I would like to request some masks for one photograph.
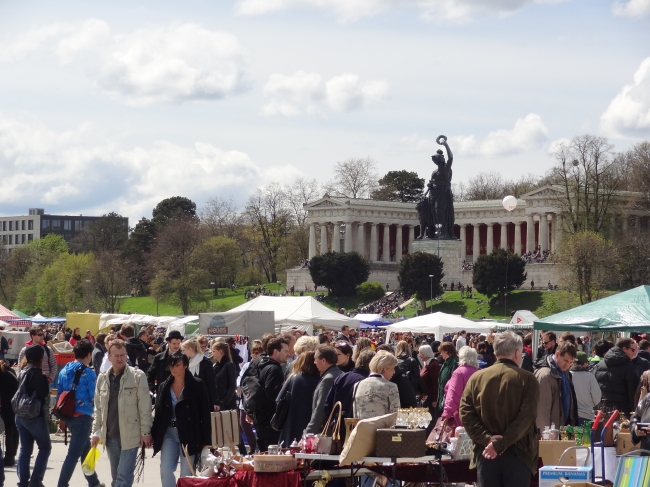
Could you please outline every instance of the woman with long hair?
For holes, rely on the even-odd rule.
[[[437,413],[440,414],[443,412],[445,401],[445,386],[458,366],[459,360],[455,346],[449,342],[443,342],[439,348],[440,356],[445,360],[440,369],[438,392],[437,405]]]
[[[280,440],[284,440],[284,444],[288,446],[294,439],[299,440],[302,436],[303,432],[309,423],[312,415],[311,403],[314,392],[320,380],[320,373],[316,367],[314,359],[315,355],[315,351],[307,351],[300,354],[296,360],[292,363],[294,373],[286,380],[275,402],[279,403],[290,390],[291,396],[287,417],[281,431]]]
[[[357,339],[354,351],[352,356],[352,360],[356,363],[356,361],[360,353],[365,349],[372,349],[372,341],[367,337],[361,337]]]
[[[204,356],[196,339],[186,340],[181,345],[181,352],[188,357],[189,361],[188,368],[194,377],[200,378],[205,384],[213,411],[218,411],[219,404],[215,377],[211,361]]]
[[[200,379],[193,376],[189,369],[189,358],[179,351],[168,356],[167,360],[171,376],[161,384],[156,400],[154,421],[151,432],[153,439],[153,456],[161,451],[160,467],[161,483],[162,487],[176,487],[176,479],[174,473],[180,459],[180,477],[186,477],[191,474],[188,462],[197,468],[199,464],[202,450],[210,447],[212,441],[211,434],[212,430],[210,412],[212,410],[207,393]],[[184,458],[182,446],[187,446],[188,461]]]
[[[80,334],[80,328],[76,327],[73,331],[69,341],[70,345],[74,346],[77,342],[81,340],[82,338]]]
[[[4,467],[15,466],[15,459],[19,442],[18,430],[16,426],[15,415],[11,404],[11,400],[18,389],[18,380],[14,371],[5,361],[0,360],[0,401],[2,405],[0,412],[5,425],[5,440]]]
[[[16,420],[20,441],[20,450],[17,464],[18,482],[18,487],[42,487],[44,475],[52,448],[47,421],[50,389],[48,379],[42,372],[41,367],[45,352],[44,347],[40,345],[32,345],[27,347],[21,365],[19,380],[19,388],[24,383],[26,395],[30,396],[35,393],[36,397],[41,403],[40,413],[35,417],[29,418],[16,415]],[[35,442],[38,447],[38,452],[30,475],[30,460]]]
[[[353,352],[352,348],[348,342],[344,341],[337,341],[334,345],[337,355],[337,365],[342,372],[348,372],[354,369],[355,363],[352,359]]]
[[[419,361],[412,356],[412,349],[408,342],[404,340],[400,340],[397,344],[395,354],[398,362],[398,366],[402,372],[408,379],[416,395],[421,395],[424,391],[424,387],[420,378],[421,367]]]
[[[238,367],[232,360],[229,343],[223,342],[214,342],[211,347],[211,351],[215,362],[213,368],[216,382],[217,396],[218,398],[217,411],[233,410],[237,408],[237,399],[236,395],[237,385],[237,379],[239,371]]]

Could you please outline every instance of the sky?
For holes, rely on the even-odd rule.
[[[608,138],[619,152],[650,138],[650,0],[200,0],[168,1],[4,0],[0,6],[0,215],[24,215],[30,207],[46,208],[46,213],[100,215],[113,211],[129,217],[132,226],[165,197],[186,196],[202,207],[212,197],[232,198],[241,205],[253,191],[271,182],[290,184],[297,177],[315,178],[323,183],[332,178],[334,163],[353,157],[372,157],[377,163],[379,174],[404,169],[429,177],[438,134],[446,135],[454,155],[454,182],[466,181],[480,172],[497,171],[509,179],[528,173],[543,175],[554,163],[549,153],[556,143],[585,133]]]

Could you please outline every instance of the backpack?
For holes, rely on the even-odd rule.
[[[408,379],[416,395],[417,394],[422,394],[425,389],[423,381],[420,376],[420,370],[419,363],[413,357],[409,357],[402,362],[401,366],[403,373]]]
[[[265,391],[260,380],[260,364],[263,358],[261,357],[251,361],[241,380],[240,384],[244,409],[249,416],[253,416],[255,412],[259,410],[266,405],[267,400]]]
[[[15,414],[23,418],[30,419],[37,417],[41,412],[42,408],[42,404],[35,391],[30,396],[27,392],[25,383],[27,372],[21,374],[18,390],[11,400],[12,407]]]
[[[68,391],[63,391],[58,398],[55,406],[50,413],[61,420],[65,420],[74,416],[76,397],[76,389],[79,383],[82,374],[86,367],[87,366],[83,365],[75,371],[74,381],[70,390]]]

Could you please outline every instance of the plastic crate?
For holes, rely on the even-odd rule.
[[[74,353],[61,353],[59,354],[55,354],[56,362],[59,365],[64,365],[75,360]]]

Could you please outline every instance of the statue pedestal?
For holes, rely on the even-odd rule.
[[[443,269],[444,275],[442,282],[448,282],[448,289],[452,281],[456,283],[461,282],[462,267],[461,250],[464,242],[460,240],[449,240],[423,239],[413,241],[413,252],[422,252],[439,255],[444,265]]]

